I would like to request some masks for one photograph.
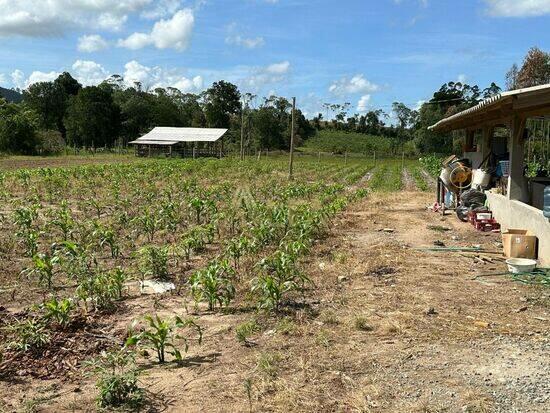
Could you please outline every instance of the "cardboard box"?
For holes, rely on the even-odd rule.
[[[526,230],[510,229],[502,233],[504,253],[507,258],[523,258],[536,259],[537,251],[537,237],[529,231]]]

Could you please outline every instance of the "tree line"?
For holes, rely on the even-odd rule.
[[[255,149],[288,150],[291,122],[291,104],[287,98],[274,96],[260,99],[256,96],[241,93],[235,84],[221,80],[200,94],[186,93],[171,87],[145,90],[139,82],[129,86],[121,76],[115,74],[97,86],[84,87],[68,73],[62,73],[55,81],[31,84],[23,93],[23,100],[19,103],[10,103],[0,98],[0,152],[23,153],[29,154],[58,152],[67,145],[74,147],[104,147],[124,146],[130,141],[146,133],[156,126],[228,128],[225,148],[237,150],[243,127],[246,147]],[[351,103],[323,103],[324,111],[308,121],[300,110],[296,111],[296,146],[300,145],[319,130],[329,130],[364,134],[366,139],[370,136],[382,136],[390,142],[392,150],[405,150],[409,153],[452,152],[452,135],[434,133],[427,128],[444,118],[473,106],[482,100],[500,93],[502,89],[494,82],[485,88],[460,82],[448,82],[435,91],[431,99],[414,109],[401,102],[394,102],[391,111],[394,120],[390,121],[390,114],[376,108],[363,114],[350,115]],[[506,85],[508,90],[550,83],[550,54],[533,47],[526,55],[521,68],[514,64],[506,75]],[[260,105],[251,105],[260,100]]]
[[[200,94],[184,93],[175,88],[157,88],[145,91],[139,82],[129,87],[121,76],[115,74],[97,86],[84,87],[68,73],[62,73],[55,81],[33,83],[23,93],[23,101],[17,104],[0,100],[0,151],[30,154],[40,153],[45,154],[58,151],[66,145],[79,148],[124,146],[130,141],[148,132],[155,126],[228,128],[229,132],[226,136],[226,148],[236,148],[240,139],[240,132],[243,121],[247,146],[256,149],[288,149],[291,118],[291,104],[286,98],[273,96],[263,99],[257,108],[250,107],[250,102],[257,97],[248,94],[243,96],[235,84],[221,80]],[[298,143],[312,135],[314,130],[301,111],[296,110],[296,128]]]
[[[453,142],[452,135],[432,132],[428,127],[447,117],[476,105],[482,100],[501,93],[501,88],[494,82],[484,89],[476,85],[469,85],[465,83],[452,81],[443,85],[435,92],[430,100],[422,104],[418,109],[414,109],[401,102],[394,102],[392,106],[393,123],[387,123],[391,115],[379,109],[374,109],[364,114],[355,114],[349,117],[350,103],[338,104],[324,103],[325,114],[320,113],[312,119],[313,126],[318,130],[324,129],[349,132],[356,132],[368,135],[387,137],[394,151],[406,149],[406,152],[427,153],[450,153],[453,148]],[[550,54],[535,47],[528,51],[521,66],[514,64],[506,75],[506,90],[511,90],[550,83]],[[331,112],[334,116],[329,120]]]

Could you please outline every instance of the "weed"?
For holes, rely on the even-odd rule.
[[[259,330],[259,325],[253,320],[239,324],[236,328],[236,332],[237,340],[242,344],[248,344],[248,338]]]
[[[281,360],[280,354],[276,353],[262,352],[258,357],[257,365],[257,369],[265,376],[272,379],[276,378],[278,373],[278,365]]]
[[[373,329],[372,325],[369,324],[369,321],[367,317],[363,316],[357,316],[354,320],[354,325],[357,330],[364,331],[372,331]]]
[[[13,341],[8,344],[8,347],[20,351],[40,350],[50,342],[51,337],[44,322],[41,320],[33,318],[28,319],[23,321],[19,321],[14,324],[8,326],[8,330],[15,336]]]
[[[126,349],[116,351],[104,352],[96,359],[86,363],[91,370],[98,378],[96,385],[99,391],[97,402],[100,408],[116,408],[125,407],[131,409],[137,409],[142,406],[145,400],[144,395],[144,391],[138,386],[139,372],[135,365],[135,353]]]

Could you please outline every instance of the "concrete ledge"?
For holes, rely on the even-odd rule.
[[[519,201],[514,200],[510,201],[503,195],[486,192],[488,204],[495,218],[501,225],[503,231],[509,229],[520,229],[529,230],[537,236],[538,240],[538,258],[541,266],[550,267],[550,220],[543,216],[543,211]]]

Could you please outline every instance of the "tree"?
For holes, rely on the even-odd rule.
[[[241,95],[237,87],[233,84],[222,80],[213,84],[208,90],[203,93],[204,106],[205,114],[208,126],[220,128],[229,128],[230,124],[231,116],[239,113],[241,108],[240,101]]]
[[[81,89],[79,93],[70,99],[70,103],[64,121],[67,132],[67,138],[70,143],[77,146],[111,146],[117,137],[120,129],[120,108],[114,103],[112,93],[99,87],[92,86]]]
[[[516,63],[514,63],[506,75],[506,86],[507,90],[514,90],[518,88],[518,77],[519,69]]]
[[[39,124],[41,128],[48,129],[55,129],[59,131],[64,139],[66,134],[63,121],[67,108],[70,97],[76,95],[82,86],[68,73],[64,71],[54,82],[39,82],[31,85],[23,94],[24,101],[38,114]]]
[[[36,113],[24,106],[19,104],[9,103],[0,98],[0,151],[16,153],[29,154],[34,153],[37,142],[36,132],[38,123],[38,117]]]
[[[542,51],[536,47],[532,47],[528,52],[525,58],[522,66],[517,75],[517,88],[526,88],[550,83],[550,54]]]

